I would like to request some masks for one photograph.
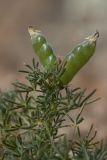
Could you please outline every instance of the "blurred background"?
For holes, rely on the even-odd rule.
[[[62,56],[69,52],[72,48],[86,37],[92,34],[97,30],[100,32],[100,37],[98,41],[97,46],[96,53],[86,66],[76,75],[72,82],[72,86],[75,87],[88,88],[87,94],[93,89],[97,88],[97,92],[95,97],[100,97],[102,99],[88,107],[84,113],[85,118],[87,119],[85,123],[83,123],[82,128],[85,132],[89,127],[93,121],[95,127],[98,131],[98,135],[101,139],[105,137],[107,138],[107,129],[106,125],[107,121],[107,0],[51,0],[29,0],[31,1],[23,0],[0,0],[0,88],[3,90],[7,90],[12,88],[11,83],[17,79],[24,83],[24,79],[23,75],[18,73],[18,70],[23,68],[23,63],[31,63],[32,58],[35,57],[34,52],[32,48],[29,35],[27,29],[29,25],[33,25],[36,29],[41,30],[46,36],[48,40],[52,45],[55,51],[58,56]],[[71,134],[71,130],[66,130],[70,136]]]

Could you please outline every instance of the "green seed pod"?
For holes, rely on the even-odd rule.
[[[63,63],[66,63],[64,68],[64,72],[62,74],[59,78],[61,82],[62,85],[67,85],[72,79],[75,75],[88,61],[94,53],[95,51],[97,38],[99,37],[99,33],[97,31],[94,35],[89,37],[84,40],[86,41],[84,41],[78,45],[69,53],[67,55],[64,59]]]
[[[55,67],[56,59],[56,58],[53,52],[53,50],[49,44],[48,43],[46,39],[40,31],[36,30],[34,30],[34,28],[30,26],[28,29],[28,31],[31,37],[32,45],[37,56],[38,56],[41,63],[44,67],[45,69],[49,69],[53,67],[54,65]]]

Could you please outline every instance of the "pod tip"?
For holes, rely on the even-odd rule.
[[[94,35],[95,38],[96,36],[96,40],[99,36],[99,31],[97,29],[96,32]]]
[[[29,26],[28,29],[28,31],[30,35],[31,36],[36,33],[40,33],[42,31],[36,30],[32,27],[34,26]]]
[[[97,38],[98,40],[99,34],[98,30],[96,30],[95,34],[86,38],[88,40],[92,42],[96,42]]]
[[[92,37],[91,40],[94,42],[96,42],[99,36],[99,33],[97,29],[95,33]]]
[[[34,32],[34,28],[31,26],[29,26],[28,29],[29,34],[32,35]]]

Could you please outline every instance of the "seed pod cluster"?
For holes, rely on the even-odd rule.
[[[63,73],[59,78],[61,82],[63,85],[67,85],[72,79],[75,75],[88,61],[92,56],[93,55],[95,51],[97,38],[99,37],[99,33],[97,31],[95,34],[85,39],[86,40],[76,46],[71,52],[66,55],[63,61],[63,63],[66,63],[64,72]]]
[[[38,56],[41,63],[44,67],[46,69],[50,69],[55,65],[56,61],[56,56],[54,54],[53,50],[50,45],[47,41],[43,34],[39,31],[38,30],[34,30],[34,29],[31,25],[28,29],[28,31],[30,35],[32,43],[32,45],[37,56]]]
[[[87,63],[94,53],[95,52],[96,44],[97,40],[99,36],[99,32],[97,30],[96,33],[93,35],[86,38],[85,39],[82,43],[78,44],[74,49],[67,54],[63,60],[61,65],[64,66],[64,70],[60,73],[62,74],[59,73],[58,78],[61,86],[66,85],[73,79],[73,78],[80,69]],[[33,47],[36,54],[38,56],[41,63],[44,67],[46,69],[50,69],[56,66],[57,60],[51,47],[44,36],[40,31],[36,30],[35,31],[33,27],[29,27],[28,30],[29,34],[30,34]]]

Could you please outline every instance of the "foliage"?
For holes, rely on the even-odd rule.
[[[19,71],[25,74],[28,81],[28,83],[26,84],[18,82],[13,83],[14,87],[14,90],[10,92],[4,93],[1,92],[0,101],[0,160],[107,160],[107,147],[102,144],[95,141],[96,131],[94,134],[93,128],[93,124],[85,137],[82,137],[80,129],[79,124],[83,122],[84,118],[83,119],[82,113],[86,106],[95,101],[91,98],[96,90],[93,90],[90,94],[86,95],[86,90],[82,90],[79,88],[72,89],[74,88],[67,86],[60,86],[58,79],[59,70],[63,73],[64,68],[60,65],[53,70],[43,71],[43,72],[39,69],[39,65],[33,58],[32,65],[26,65],[26,70]],[[66,135],[62,134],[58,134],[59,129],[63,127],[71,127],[71,129],[75,129],[78,137],[76,141],[70,140],[67,139]],[[69,114],[69,112],[78,108],[78,113],[75,119]],[[70,125],[64,125],[65,118],[69,118],[70,122]]]

